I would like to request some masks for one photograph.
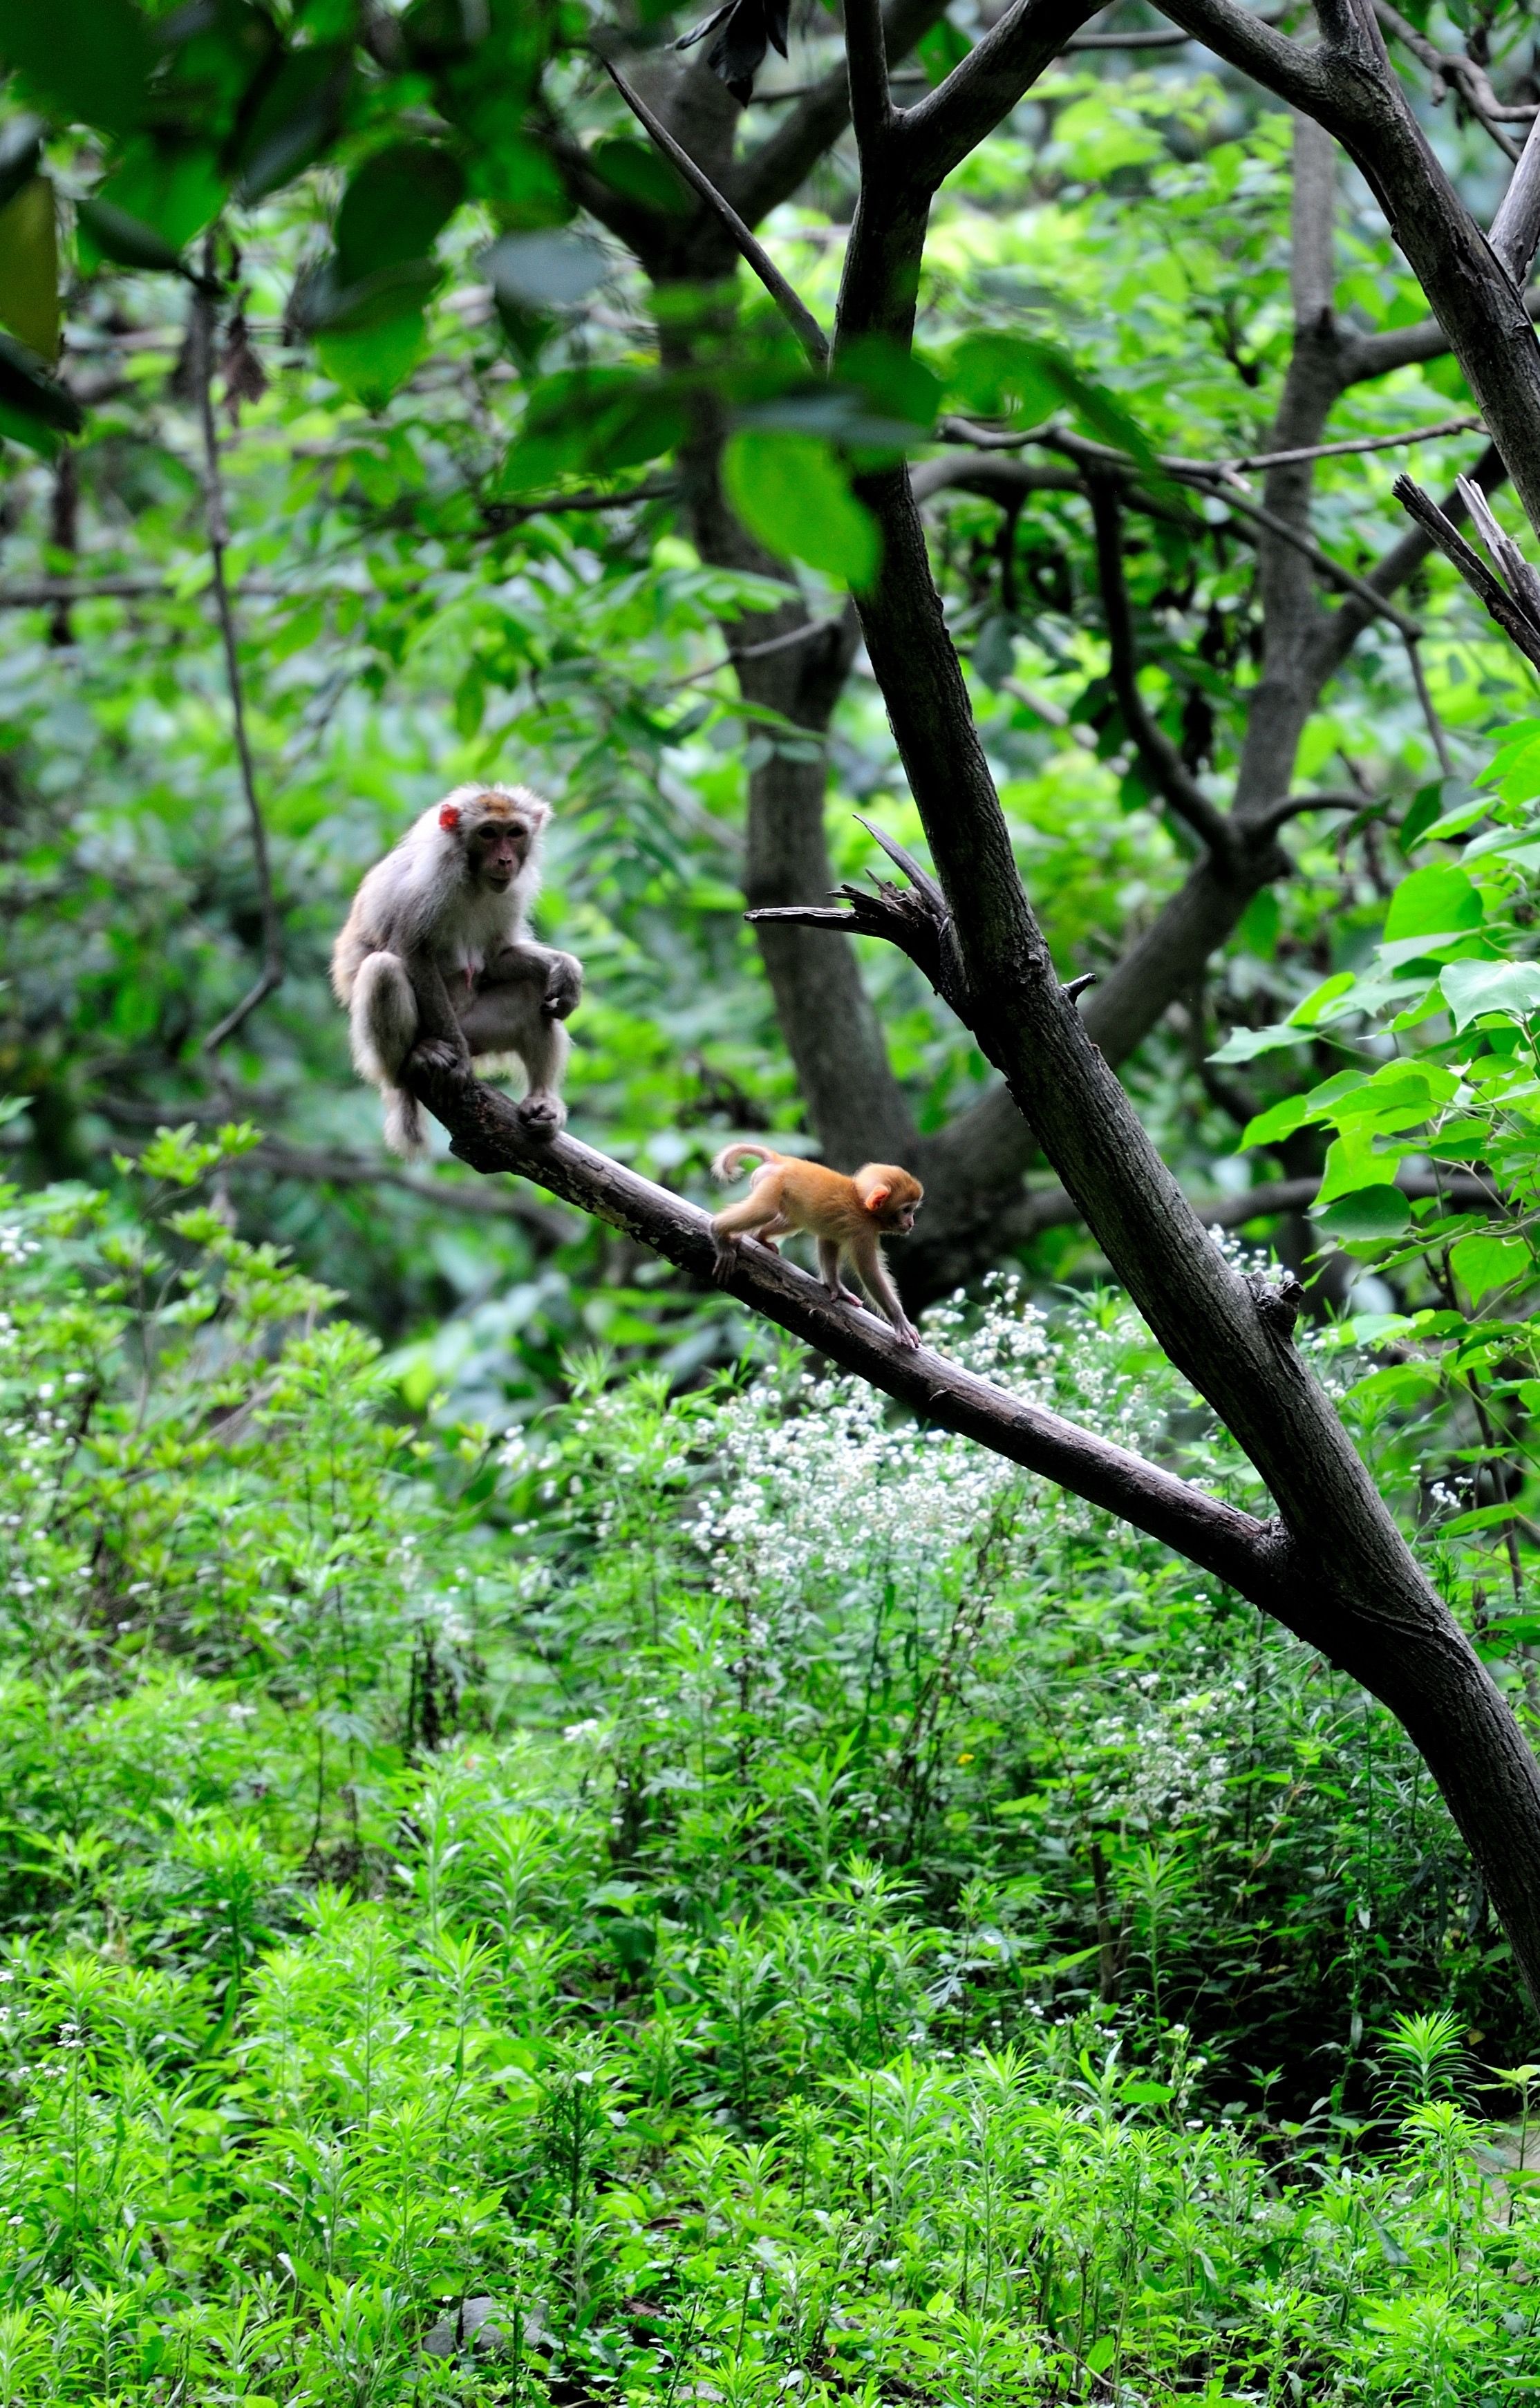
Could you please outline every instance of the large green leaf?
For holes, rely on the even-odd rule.
[[[339,272],[344,284],[355,283],[378,271],[428,256],[437,237],[464,197],[466,178],[458,163],[441,147],[425,142],[401,142],[373,154],[353,172],[337,215],[335,239]]]
[[[1335,1238],[1351,1240],[1389,1240],[1399,1236],[1409,1226],[1410,1208],[1405,1196],[1394,1185],[1378,1183],[1342,1195],[1316,1216],[1322,1230]]]
[[[0,56],[61,119],[115,132],[124,132],[142,122],[148,107],[147,88],[159,50],[148,20],[127,0],[6,0],[0,14]]]
[[[296,287],[291,308],[294,320],[305,332],[340,336],[362,334],[397,320],[420,315],[423,303],[440,280],[441,270],[433,261],[420,259],[403,261],[350,283],[343,282],[334,260],[324,260],[309,271]]]
[[[1389,944],[1418,937],[1467,930],[1479,925],[1485,914],[1481,896],[1465,871],[1454,865],[1437,865],[1415,871],[1398,884],[1391,897],[1382,938]]]
[[[698,206],[696,196],[669,163],[649,145],[625,136],[603,140],[586,154],[589,166],[613,193],[652,211],[673,216],[689,216]]]
[[[831,446],[814,436],[754,428],[732,436],[724,457],[724,481],[729,501],[743,525],[778,557],[799,559],[857,591],[871,583],[880,563],[880,535],[871,515],[851,492],[843,467]]]
[[[183,265],[179,251],[156,230],[116,204],[94,196],[77,204],[78,242],[82,265],[89,271],[105,260],[137,269],[160,272],[181,272]]]
[[[1474,1303],[1478,1304],[1485,1296],[1519,1279],[1532,1269],[1533,1259],[1530,1246],[1520,1236],[1477,1233],[1459,1240],[1451,1249],[1450,1259],[1454,1271]]]
[[[317,336],[316,350],[323,367],[346,392],[373,409],[381,406],[413,371],[425,348],[425,323],[421,310],[398,311],[382,321],[353,330],[325,330]]]
[[[208,144],[156,134],[134,142],[93,198],[98,204],[114,208],[159,236],[173,251],[180,251],[217,216],[226,198],[227,186],[212,149]]]
[[[952,390],[969,409],[1031,424],[1067,407],[1089,434],[1137,462],[1150,480],[1169,489],[1169,481],[1148,439],[1130,413],[1104,385],[1083,375],[1061,347],[1004,330],[982,329],[964,337],[953,351],[948,376]]]
[[[1463,1029],[1472,1020],[1487,1012],[1499,1012],[1526,1018],[1540,1010],[1540,963],[1509,963],[1464,961],[1447,965],[1440,975],[1440,988],[1449,1007],[1456,1030]]]
[[[350,44],[331,43],[291,52],[268,86],[237,150],[237,196],[249,204],[283,186],[323,153],[338,130],[352,72],[353,53]]]
[[[36,175],[0,208],[0,321],[48,366],[53,364],[59,350],[58,265],[54,188],[50,179]]]

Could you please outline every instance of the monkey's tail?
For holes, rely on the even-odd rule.
[[[737,1141],[724,1148],[711,1164],[711,1173],[713,1179],[722,1183],[727,1183],[737,1177],[744,1160],[753,1158],[769,1163],[778,1162],[787,1158],[767,1144],[751,1141]]]
[[[384,1141],[388,1150],[408,1160],[420,1159],[428,1154],[429,1146],[421,1107],[416,1096],[406,1091],[387,1087],[382,1090],[385,1103]]]

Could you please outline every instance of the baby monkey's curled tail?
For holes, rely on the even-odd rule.
[[[770,1164],[782,1163],[791,1159],[767,1144],[755,1141],[737,1141],[725,1147],[711,1163],[711,1176],[720,1183],[727,1183],[737,1177],[744,1160],[754,1159]]]

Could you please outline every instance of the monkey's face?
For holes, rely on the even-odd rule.
[[[516,816],[483,819],[471,832],[468,840],[468,868],[474,882],[495,893],[505,893],[522,872],[529,856],[534,832],[528,822]]]

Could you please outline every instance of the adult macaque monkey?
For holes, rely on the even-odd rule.
[[[826,1166],[785,1155],[757,1142],[737,1142],[724,1149],[712,1164],[712,1176],[723,1182],[734,1178],[745,1158],[760,1158],[748,1196],[713,1216],[718,1281],[729,1274],[741,1235],[752,1233],[773,1252],[777,1237],[800,1231],[815,1238],[820,1275],[831,1297],[860,1305],[866,1300],[841,1281],[841,1256],[849,1256],[870,1296],[884,1312],[905,1347],[918,1347],[920,1335],[908,1319],[881,1255],[882,1235],[909,1235],[924,1192],[920,1181],[896,1166],[870,1164],[849,1177]]]
[[[525,787],[471,784],[459,787],[422,815],[390,853],[365,877],[334,950],[331,977],[338,998],[350,1012],[353,1059],[361,1077],[379,1087],[386,1104],[385,1143],[408,1158],[425,1154],[427,1143],[420,1105],[399,1082],[410,1054],[444,1068],[511,1054],[520,1057],[528,1082],[518,1114],[530,1136],[552,1137],[566,1122],[559,1088],[569,1047],[563,1023],[582,995],[583,968],[574,956],[530,941],[525,924],[540,883],[539,853],[551,806]]]

